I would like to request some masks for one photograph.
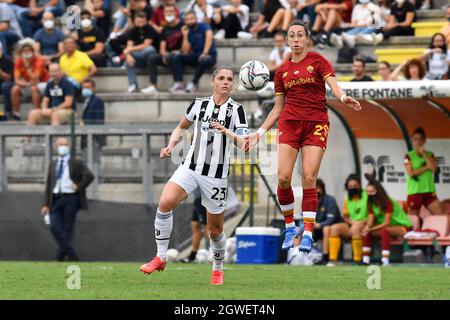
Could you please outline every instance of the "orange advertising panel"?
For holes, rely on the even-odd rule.
[[[395,100],[378,100],[383,104],[392,108],[398,115],[408,131],[409,135],[418,127],[420,126],[424,128],[427,134],[427,138],[442,139],[450,138],[450,118],[441,110],[433,106],[424,99],[399,99]]]
[[[327,104],[337,110],[345,119],[351,128],[355,137],[355,138],[382,139],[404,139],[400,129],[392,116],[387,111],[373,103],[365,100],[359,100],[362,106],[362,110],[358,112],[341,103],[340,101],[328,99]]]

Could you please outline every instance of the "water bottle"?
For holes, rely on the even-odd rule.
[[[50,214],[46,214],[44,217],[44,222],[46,225],[50,225]]]
[[[444,257],[444,265],[446,268],[450,268],[450,246],[447,246]]]

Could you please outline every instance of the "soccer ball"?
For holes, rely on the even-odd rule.
[[[242,86],[251,91],[256,91],[260,90],[266,86],[269,81],[270,77],[270,73],[268,67],[262,62],[257,60],[253,60],[245,63],[241,68],[239,74],[239,78]]]
[[[197,252],[196,257],[196,262],[199,263],[208,263],[209,257],[209,251],[205,249],[201,249]]]
[[[176,249],[172,248],[167,250],[167,259],[169,262],[173,262],[177,261],[179,253],[180,252]]]

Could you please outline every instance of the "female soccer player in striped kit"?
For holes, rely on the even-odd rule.
[[[248,134],[248,127],[246,115],[243,106],[231,99],[230,94],[233,88],[234,81],[232,68],[226,67],[220,67],[214,70],[212,84],[214,93],[211,97],[197,98],[191,103],[176,129],[172,133],[168,146],[162,149],[160,155],[162,159],[170,157],[174,147],[179,142],[185,131],[194,123],[194,136],[186,158],[174,173],[165,187],[161,196],[155,219],[155,235],[157,246],[157,255],[148,263],[139,267],[142,272],[149,274],[156,270],[161,271],[166,267],[167,251],[173,224],[172,211],[198,187],[202,196],[202,204],[207,210],[207,226],[211,240],[210,244],[214,258],[211,282],[214,285],[222,285],[224,276],[223,271],[223,262],[225,251],[226,239],[223,230],[224,214],[227,204],[227,197],[228,191],[227,180],[232,144],[243,146],[243,135]]]
[[[279,120],[278,173],[278,184],[277,193],[286,225],[285,236],[282,248],[286,250],[293,246],[293,240],[297,236],[293,214],[294,208],[294,197],[291,185],[291,179],[299,150],[302,150],[302,182],[303,190],[302,207],[304,226],[303,236],[299,250],[303,252],[309,253],[313,243],[312,235],[318,203],[318,197],[316,189],[316,183],[321,161],[325,151],[329,129],[329,125],[326,103],[326,93],[325,82],[329,85],[335,97],[348,106],[356,110],[362,109],[359,102],[350,97],[345,95],[342,89],[337,83],[332,65],[324,57],[317,53],[309,51],[310,37],[310,32],[306,24],[295,20],[289,27],[287,34],[287,41],[292,53],[291,58],[278,68],[275,75],[275,88],[276,94],[274,108],[258,131],[248,136],[244,146],[245,150],[256,144],[273,125]]]

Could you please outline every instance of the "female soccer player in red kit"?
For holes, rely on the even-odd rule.
[[[293,241],[297,234],[294,219],[294,197],[291,185],[291,179],[299,150],[302,150],[302,183],[303,191],[302,206],[304,230],[299,250],[303,252],[309,253],[313,244],[312,235],[318,203],[318,197],[316,189],[316,182],[322,158],[325,151],[329,129],[329,123],[326,104],[326,91],[325,82],[329,85],[335,97],[348,106],[358,111],[361,107],[358,101],[344,94],[343,90],[337,83],[331,63],[318,53],[309,52],[310,32],[306,24],[295,20],[289,27],[287,34],[288,44],[292,53],[291,58],[278,68],[275,75],[275,105],[265,121],[258,130],[247,137],[243,149],[246,150],[257,144],[267,131],[279,120],[278,171],[278,184],[277,193],[286,225],[285,236],[282,248],[287,250],[293,246]]]

